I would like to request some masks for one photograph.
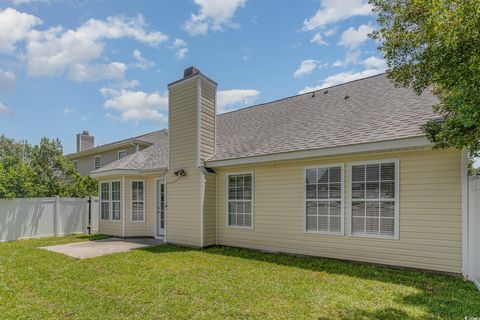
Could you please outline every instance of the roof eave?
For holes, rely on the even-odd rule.
[[[214,168],[219,167],[242,165],[253,164],[274,161],[292,160],[319,157],[335,156],[356,154],[369,152],[390,151],[409,149],[425,148],[434,146],[425,136],[417,136],[406,138],[398,139],[348,145],[309,150],[304,150],[280,153],[255,156],[233,159],[206,161],[206,167]]]
[[[81,152],[71,153],[64,156],[69,160],[72,160],[90,155],[93,155],[104,152],[114,150],[121,147],[128,146],[132,145],[132,143],[147,147],[153,145],[153,143],[148,142],[140,140],[127,140],[129,141],[124,141],[112,144],[109,144],[104,146],[100,146],[82,151]]]

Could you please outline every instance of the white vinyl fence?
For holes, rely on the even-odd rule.
[[[469,215],[468,220],[469,228],[468,237],[469,235],[468,244],[468,248],[469,252],[468,257],[468,275],[471,280],[475,282],[478,288],[480,289],[480,176],[469,176]]]
[[[8,200],[4,199],[0,199],[0,242],[5,241],[11,241],[20,239],[53,236],[58,236],[79,233],[87,233],[89,206],[88,198],[63,198],[55,197],[53,198],[39,198],[17,199]],[[96,217],[92,216],[92,222],[98,219],[98,212]],[[92,208],[99,206],[92,201]]]

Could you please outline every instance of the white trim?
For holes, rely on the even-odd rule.
[[[164,190],[164,196],[165,200],[164,204],[165,216],[165,224],[164,235],[164,239],[163,239],[166,244],[167,241],[167,237],[168,221],[168,217],[167,213],[168,209],[167,201],[168,203],[167,194],[167,176],[165,175],[163,176]]]
[[[470,272],[469,267],[469,245],[468,241],[469,237],[468,197],[468,153],[467,149],[463,149],[461,159],[461,191],[462,195],[461,206],[462,228],[462,275],[468,276]]]
[[[123,159],[123,158],[127,157],[127,150],[121,150],[117,152],[117,160]],[[124,152],[125,154],[125,156],[121,158],[120,157],[120,153],[121,153]]]
[[[117,222],[117,221],[121,221],[123,219],[123,215],[122,198],[122,190],[121,180],[111,180],[110,183],[110,202],[111,210],[110,208],[111,213],[110,220]],[[120,200],[114,202],[120,202],[120,219],[113,219],[113,183],[115,182],[119,182],[120,184]]]
[[[212,168],[219,167],[258,163],[272,161],[291,160],[309,158],[361,153],[370,152],[387,151],[391,151],[403,149],[410,149],[431,147],[433,145],[423,136],[419,137],[407,138],[367,143],[325,148],[320,149],[296,151],[249,157],[233,159],[213,161],[206,161],[206,166]]]
[[[166,187],[165,178],[164,176],[162,177],[158,177],[154,179],[155,188],[155,196],[154,225],[155,223],[154,232],[154,238],[159,239],[165,239],[166,229]],[[164,204],[163,202],[164,210],[164,221],[163,236],[159,235],[158,228],[159,224],[158,217],[158,213],[157,211],[160,199],[158,198],[159,194],[161,194],[161,190],[159,190],[161,185],[165,186],[164,187]]]
[[[126,216],[126,209],[125,211],[126,205],[126,197],[125,199],[126,189],[125,178],[123,175],[121,179],[122,189],[122,207],[123,213],[121,217],[122,217],[122,235],[125,239],[126,235],[126,219],[125,214]]]
[[[345,191],[344,186],[345,182],[344,173],[344,162],[340,163],[329,164],[315,165],[311,165],[303,167],[303,197],[304,201],[303,206],[303,229],[304,227],[303,233],[328,235],[332,235],[343,236],[345,233],[344,227],[345,221],[345,210],[344,206],[345,200],[344,193]],[[340,197],[341,205],[341,228],[340,232],[315,231],[307,230],[306,209],[307,198],[306,197],[306,173],[307,169],[331,168],[334,167],[341,167],[341,199]],[[315,201],[314,199],[310,201]]]
[[[196,162],[197,168],[201,166],[200,162],[201,154],[201,136],[200,138],[201,132],[201,80],[199,77],[196,84],[197,88],[196,87],[197,102],[196,109],[197,107],[196,128]]]
[[[253,230],[254,228],[254,203],[255,195],[254,197],[255,191],[255,176],[253,171],[244,171],[240,172],[233,172],[226,174],[226,213],[225,211],[226,217],[226,228],[240,229]],[[251,201],[250,199],[252,212],[251,215],[251,226],[239,226],[229,225],[229,208],[228,210],[229,202],[229,177],[232,176],[236,175],[240,175],[242,174],[251,174],[252,178],[252,188]]]
[[[101,158],[102,158],[101,155],[94,155],[93,160],[94,160],[93,163],[94,161],[93,166],[93,170],[96,170],[102,167]],[[96,164],[96,158],[100,158],[100,165],[97,169]]]
[[[110,180],[100,181],[98,185],[99,187],[99,216],[101,221],[117,222],[121,222],[123,219],[124,211],[124,207],[122,203],[123,199],[124,199],[123,194],[122,195],[124,189],[122,188],[121,181],[117,179],[113,180]],[[112,196],[113,192],[112,185],[115,182],[120,182],[120,198],[121,196],[120,203],[120,219],[118,220],[114,220],[113,217],[113,203]],[[109,204],[109,218],[107,219],[103,219],[102,216],[102,202],[108,202]],[[108,201],[102,201],[102,192],[101,188],[102,184],[107,184],[108,186]]]
[[[165,169],[141,170],[119,169],[118,169],[114,169],[116,170],[110,170],[98,172],[94,172],[89,174],[90,177],[95,178],[113,176],[123,175],[127,176],[138,175],[149,175],[160,174],[164,174],[168,171]]]
[[[349,222],[348,235],[352,237],[375,238],[381,239],[398,240],[400,232],[399,233],[400,210],[399,211],[400,193],[400,162],[398,158],[393,159],[384,159],[367,161],[351,162],[349,164],[349,195],[348,199],[349,215]],[[390,163],[395,162],[395,197],[389,201],[395,200],[394,229],[394,236],[377,235],[357,234],[352,234],[352,222],[353,218],[352,209],[352,204],[353,200],[352,195],[352,166],[357,165],[379,164],[386,163]],[[366,199],[356,199],[361,201]],[[377,199],[370,199],[373,200],[379,200]]]
[[[145,180],[140,179],[136,179],[134,180],[130,180],[131,198],[130,196],[131,209],[130,207],[131,215],[131,222],[134,223],[145,223],[146,218],[145,216],[146,198],[145,200],[146,187]],[[143,201],[142,199],[143,205],[143,220],[133,220],[133,182],[142,182],[143,184],[143,191],[142,189],[143,195]],[[135,202],[139,202],[138,200]]]
[[[204,206],[205,188],[206,178],[204,173],[201,169],[200,172],[200,221],[200,247],[204,247],[204,215],[205,213]]]

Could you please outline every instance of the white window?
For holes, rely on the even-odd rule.
[[[109,220],[110,218],[110,191],[110,186],[109,182],[102,182],[100,185],[100,207],[101,219],[104,220]]]
[[[142,181],[132,181],[132,221],[141,222],[145,221],[144,220],[144,182]]]
[[[398,160],[371,162],[351,165],[351,235],[358,235],[384,237],[394,238],[398,237],[399,201],[399,165]]]
[[[121,150],[123,151],[119,151],[118,154],[118,158],[119,160],[126,157],[127,155],[127,154],[126,150]]]
[[[120,181],[114,181],[110,182],[100,182],[100,212],[102,220],[121,220],[121,185]]]
[[[94,170],[99,169],[101,166],[101,156],[95,156],[94,159]]]
[[[305,201],[306,223],[305,227],[307,231],[339,234],[343,233],[343,166],[334,165],[322,167],[306,168],[305,175],[305,193],[306,197]]]
[[[241,174],[236,174],[228,175],[227,179],[228,181],[228,202],[228,226],[239,227],[245,227],[249,228],[252,227],[252,223],[253,207],[252,203],[253,193],[253,177],[252,173],[243,173]]]
[[[121,185],[120,181],[115,181],[111,183],[111,198],[112,216],[112,220],[121,220]]]

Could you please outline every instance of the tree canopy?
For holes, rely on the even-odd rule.
[[[97,184],[95,180],[89,177],[83,177],[76,171],[72,163],[63,156],[63,149],[61,143],[58,139],[52,140],[46,138],[42,138],[39,144],[33,146],[26,143],[17,142],[2,135],[0,138],[0,198],[50,197],[54,196],[71,197],[81,197],[97,194]]]
[[[439,98],[439,103],[434,107],[440,118],[426,123],[423,129],[436,148],[468,148],[473,156],[479,155],[480,125],[480,0],[369,0],[373,5],[380,28],[372,33],[371,37],[379,41],[379,49],[384,54],[388,67],[388,76],[398,85],[412,88],[417,94],[421,94],[424,90],[429,89]]]

